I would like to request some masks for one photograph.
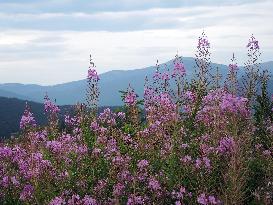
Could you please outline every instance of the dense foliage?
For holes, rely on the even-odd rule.
[[[242,87],[237,79],[237,66],[234,54],[230,66],[230,72],[223,87],[219,85],[220,75],[210,73],[210,44],[204,32],[198,41],[196,57],[196,77],[189,83],[186,79],[187,70],[180,57],[176,56],[173,66],[162,71],[159,65],[152,79],[146,79],[144,91],[144,99],[139,99],[133,88],[129,85],[128,89],[122,93],[125,108],[114,111],[108,108],[98,113],[99,87],[99,79],[92,60],[88,74],[87,105],[77,105],[75,115],[65,116],[65,128],[60,129],[58,114],[60,110],[47,96],[45,100],[45,112],[49,122],[45,127],[38,126],[29,106],[27,106],[20,123],[21,133],[19,137],[2,143],[0,147],[0,204],[49,204],[53,205],[72,204],[129,204],[267,204],[273,204],[273,114],[272,99],[267,93],[267,79],[264,74],[259,74],[259,43],[252,35],[247,46],[249,59],[245,65],[246,71]]]

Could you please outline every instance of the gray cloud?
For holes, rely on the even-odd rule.
[[[77,12],[85,12],[90,13],[110,11],[115,11],[113,12],[122,11],[145,10],[153,8],[174,8],[183,7],[206,6],[213,6],[234,5],[238,5],[247,4],[251,3],[265,1],[263,0],[189,0],[149,0],[109,0],[105,1],[99,0],[92,0],[88,1],[84,0],[45,0],[41,1],[33,0],[8,0],[10,1],[0,2],[0,11],[11,12],[35,13],[39,13],[58,12],[62,13]]]
[[[251,19],[257,19],[265,21],[271,21],[273,14],[268,12],[263,14],[254,11],[244,10],[244,7],[240,10],[228,13],[226,7],[213,7],[198,7],[194,9],[184,8],[162,9],[155,9],[134,11],[118,12],[104,12],[92,14],[88,13],[52,13],[30,14],[18,13],[14,14],[4,13],[0,13],[0,29],[4,30],[16,28],[17,29],[22,29],[56,31],[68,30],[79,31],[131,31],[157,29],[184,28],[198,28],[201,26],[211,26],[226,22],[231,23],[234,19],[238,19],[242,22],[246,20],[250,22]],[[227,7],[234,10],[235,6],[234,6]],[[272,8],[272,4],[268,5]]]

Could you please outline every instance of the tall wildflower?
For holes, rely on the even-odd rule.
[[[253,101],[257,94],[257,88],[259,81],[259,71],[260,65],[259,61],[258,61],[261,54],[260,51],[260,47],[258,41],[253,35],[250,38],[248,43],[246,47],[247,47],[248,51],[248,59],[244,66],[245,68],[245,74],[243,77],[242,86],[244,96],[248,98],[252,105]]]
[[[46,114],[48,114],[49,129],[52,131],[57,131],[58,127],[58,120],[59,122],[58,115],[59,111],[60,113],[60,108],[51,101],[47,94],[46,95],[44,98],[44,110]]]
[[[87,77],[88,87],[86,91],[86,101],[88,106],[93,114],[97,114],[96,113],[98,109],[98,105],[99,95],[100,94],[99,90],[98,83],[100,79],[97,73],[95,64],[94,63],[92,60],[91,55],[90,56],[90,64]]]
[[[263,144],[265,148],[270,148],[270,145],[273,144],[272,136],[269,129],[268,128],[273,121],[272,108],[273,110],[273,104],[270,100],[270,97],[267,90],[268,88],[268,81],[270,78],[270,76],[267,70],[264,70],[261,76],[261,93],[257,95],[256,102],[254,106],[254,112],[255,110],[254,116],[256,129],[255,132],[255,139],[257,143],[259,143]]]
[[[207,89],[208,84],[209,86],[210,63],[210,54],[211,56],[210,49],[210,43],[204,31],[203,30],[201,37],[199,37],[198,41],[197,50],[195,56],[195,64],[196,62],[195,70],[198,86],[201,91],[201,92],[205,92]]]
[[[170,91],[170,85],[171,73],[170,73],[168,68],[166,64],[163,65],[164,67],[161,72],[160,69],[159,61],[157,59],[156,67],[156,71],[153,76],[153,83],[154,91],[158,94],[165,92],[165,93]]]
[[[171,76],[174,80],[176,85],[176,91],[175,89],[173,93],[174,97],[175,102],[176,100],[177,106],[178,111],[181,103],[180,101],[184,92],[185,86],[186,81],[185,83],[186,70],[184,65],[182,61],[182,58],[178,56],[178,54],[177,53],[173,62],[173,69],[171,75]]]
[[[139,122],[139,117],[138,115],[139,113],[137,105],[137,95],[132,87],[129,85],[126,92],[125,91],[124,102],[125,104],[128,109],[128,114],[130,118],[130,121],[135,125],[137,125]]]
[[[36,121],[33,115],[33,114],[30,109],[29,105],[26,103],[25,111],[24,112],[22,117],[21,118],[20,125],[20,129],[25,130],[29,128],[37,126],[36,125]]]
[[[218,65],[216,68],[216,72],[215,75],[210,76],[212,77],[213,84],[213,88],[215,89],[219,89],[221,86],[221,81],[223,76],[222,75],[219,70],[219,69]]]
[[[239,68],[238,67],[234,53],[233,54],[233,55],[231,59],[231,64],[230,62],[228,69],[229,67],[227,79],[225,83],[228,89],[231,94],[235,95],[237,94],[238,86],[238,81],[237,77]]]

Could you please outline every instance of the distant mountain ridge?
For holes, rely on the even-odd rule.
[[[57,104],[61,105],[74,104],[78,102],[84,102],[87,85],[87,80],[80,80],[51,86],[43,86],[32,84],[24,84],[12,83],[0,84],[0,96],[9,97],[13,97],[24,100],[31,100],[37,102],[42,102],[46,93],[48,94],[51,99],[56,99]],[[100,80],[99,84],[100,90],[100,106],[118,106],[122,104],[119,91],[122,90],[126,90],[126,89],[130,83],[141,98],[143,95],[143,91],[144,81],[146,76],[151,79],[152,76],[155,71],[155,66],[151,66],[146,68],[131,70],[115,70],[104,73],[100,75]],[[195,59],[190,57],[183,57],[182,59],[186,68],[187,78],[191,78],[194,73]],[[225,77],[228,71],[228,66],[226,65],[213,63],[211,64],[213,71],[218,67],[221,74]],[[266,68],[273,73],[273,61],[261,63],[262,69]],[[163,70],[165,64],[172,69],[173,59],[163,64],[160,65]],[[269,85],[271,93],[273,93],[273,79],[271,79]],[[242,74],[242,69],[240,69],[239,76]]]

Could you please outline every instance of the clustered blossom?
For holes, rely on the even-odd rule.
[[[199,195],[197,199],[197,202],[200,204],[204,205],[221,204],[220,200],[218,200],[215,196],[211,195],[208,196],[204,193],[203,193]]]
[[[149,102],[145,102],[146,104],[150,104],[149,105],[146,109],[147,115],[147,119],[151,122],[155,122],[157,121],[163,123],[174,120],[177,120],[178,117],[176,111],[176,104],[172,102],[172,100],[169,94],[165,93],[163,93],[158,96],[153,96],[149,98]]]
[[[230,72],[235,72],[239,70],[238,65],[236,64],[229,64],[228,69],[229,67]]]
[[[65,162],[69,163],[71,159],[69,158],[69,154],[72,153],[79,154],[79,156],[86,154],[88,150],[87,149],[86,145],[78,143],[78,139],[74,136],[69,135],[71,134],[67,134],[59,137],[59,139],[54,140],[46,142],[46,148],[52,152],[57,155],[61,158],[65,160]]]
[[[92,68],[89,68],[87,78],[88,80],[93,81],[93,80],[96,81],[100,80],[99,75],[97,73],[96,69]]]
[[[207,169],[210,169],[211,167],[211,162],[209,158],[208,157],[204,157],[202,158],[197,158],[195,161],[195,165],[196,169],[201,169],[203,167]]]
[[[93,198],[88,195],[86,195],[82,198],[78,195],[73,195],[70,197],[65,196],[61,195],[56,197],[52,200],[50,201],[49,205],[65,205],[63,204],[72,205],[78,204],[81,205],[98,205],[99,203]]]
[[[225,90],[221,89],[217,89],[219,90],[214,90],[209,92],[202,100],[202,108],[203,109],[198,112],[197,119],[204,122],[204,123],[209,124],[214,121],[217,116],[220,118],[224,113],[239,116],[246,118],[250,115],[250,112],[247,105],[248,101],[247,99],[242,97],[238,97],[228,93]]]
[[[187,197],[191,198],[192,196],[192,192],[188,192],[185,187],[181,186],[179,190],[180,191],[177,191],[173,190],[171,194],[173,199],[177,200],[175,201],[175,205],[180,205],[184,204],[183,201],[183,200]]]
[[[65,115],[65,121],[66,125],[71,126],[78,126],[80,123],[80,118],[76,116],[72,117],[68,116],[70,115]]]
[[[250,39],[249,40],[248,45],[247,43],[247,48],[252,49],[250,50],[255,50],[261,48],[259,46],[258,39],[257,41],[253,35],[252,35]]]
[[[208,48],[210,45],[209,41],[208,40],[208,39],[203,36],[204,37],[200,37],[198,41],[198,46],[196,47],[201,48]]]
[[[166,81],[170,80],[170,74],[167,72],[163,72],[161,75],[161,79],[164,81]]]
[[[174,68],[172,73],[172,77],[180,76],[184,76],[186,74],[186,70],[184,66],[185,65],[179,62],[175,62],[174,64]]]
[[[25,201],[29,200],[34,197],[33,196],[34,189],[32,185],[27,184],[27,185],[24,186],[23,190],[20,195],[20,200]]]
[[[147,167],[149,164],[150,163],[146,160],[140,160],[137,165],[139,169],[143,169]]]
[[[232,153],[235,147],[235,143],[233,138],[231,137],[224,137],[220,140],[219,145],[217,149],[220,152],[218,153],[225,154]]]
[[[25,129],[31,127],[35,127],[36,125],[36,121],[34,117],[32,112],[30,110],[28,106],[27,106],[21,119],[20,124],[20,129]]]
[[[137,102],[137,96],[133,89],[129,89],[125,96],[124,101],[126,105],[130,106],[134,106]]]
[[[44,109],[46,113],[56,114],[60,112],[60,108],[52,102],[50,100],[48,96],[47,95],[45,96]]]
[[[196,94],[193,92],[188,90],[188,91],[185,92],[182,97],[183,97],[186,103],[185,102],[183,106],[185,113],[191,113],[194,108],[194,105],[197,98]]]

